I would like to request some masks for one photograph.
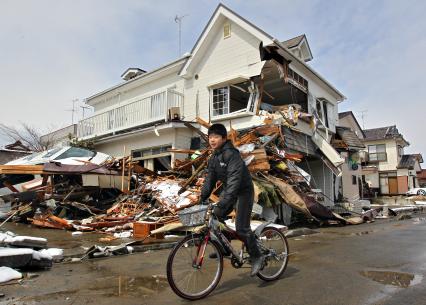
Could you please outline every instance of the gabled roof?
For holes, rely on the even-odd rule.
[[[395,139],[399,138],[403,140],[406,144],[408,147],[409,143],[403,138],[403,135],[399,133],[398,128],[397,130],[396,125],[391,125],[393,126],[379,127],[381,128],[366,129],[365,128],[364,133],[366,137],[365,140],[368,141],[376,140]]]
[[[22,143],[21,141],[17,140],[17,141],[11,144],[5,145],[5,149],[12,151],[14,150],[17,151],[26,151],[30,152],[31,151],[28,147],[23,144]]]
[[[305,34],[303,34],[285,41],[281,42],[284,46],[291,50],[293,49],[300,48],[301,52],[303,48],[306,53],[307,53],[305,58],[301,58],[306,62],[307,62],[313,59],[312,51],[311,50]]]
[[[192,63],[197,56],[202,56],[197,54],[203,44],[205,43],[210,31],[221,18],[226,18],[237,24],[262,41],[263,45],[273,45],[279,48],[278,49],[280,54],[284,54],[287,60],[294,61],[299,63],[322,82],[325,85],[329,88],[337,95],[339,100],[344,100],[346,97],[311,67],[306,64],[303,60],[299,58],[294,54],[281,42],[252,23],[239,15],[235,12],[221,3],[220,3],[200,35],[191,51],[191,54],[186,61],[179,73],[180,76],[189,78],[190,76],[189,69]]]
[[[129,80],[135,77],[144,73],[146,73],[146,71],[139,68],[128,68],[127,70],[122,73],[121,78],[125,80]]]
[[[366,148],[365,147],[365,146],[354,132],[350,128],[344,127],[336,126],[336,132],[339,137],[343,140],[350,150],[351,149],[356,149],[354,150]]]
[[[303,35],[300,35],[282,42],[283,45],[290,49],[294,47],[296,47],[300,45],[300,44],[306,36],[304,35],[306,34],[301,34]]]
[[[401,168],[414,169],[414,167],[417,160],[419,163],[423,163],[423,159],[421,155],[422,154],[410,154],[408,155],[404,155],[402,156],[398,165],[397,168]]]
[[[180,76],[184,76],[188,74],[191,65],[194,59],[198,56],[198,52],[203,45],[208,39],[208,35],[213,27],[224,18],[226,18],[233,22],[237,24],[252,34],[259,39],[265,44],[269,44],[273,43],[273,37],[247,20],[242,17],[221,3],[220,3],[209,20],[207,24],[200,35],[191,51],[191,56],[189,57],[179,73]]]
[[[363,129],[361,127],[358,121],[352,111],[345,111],[347,112],[342,112],[338,113],[338,116],[339,120],[344,118],[348,116],[351,116],[359,129],[362,133],[365,138],[366,136]]]

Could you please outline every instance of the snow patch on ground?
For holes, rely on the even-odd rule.
[[[0,283],[2,283],[10,281],[16,279],[20,279],[22,278],[22,274],[19,272],[11,268],[7,267],[0,267]]]

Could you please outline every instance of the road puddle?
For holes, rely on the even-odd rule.
[[[391,271],[373,271],[361,271],[360,274],[372,280],[380,283],[386,285],[390,285],[405,288],[419,284],[422,281],[423,277],[422,275],[416,275],[408,273],[395,272]]]
[[[102,290],[107,294],[113,296],[132,296],[149,295],[156,294],[160,292],[168,287],[167,279],[165,275],[152,275],[154,276],[136,277],[123,276],[113,277],[107,277],[97,281],[89,290]]]

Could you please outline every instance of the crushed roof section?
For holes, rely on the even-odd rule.
[[[365,146],[356,134],[356,133],[349,128],[345,127],[336,126],[336,132],[340,138],[344,141],[349,148],[360,149],[366,148],[365,147]]]

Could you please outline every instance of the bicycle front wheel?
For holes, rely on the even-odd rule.
[[[260,243],[262,250],[266,256],[264,266],[257,275],[260,278],[265,281],[272,281],[278,279],[284,272],[287,266],[289,257],[289,250],[288,243],[286,238],[282,232],[276,228],[272,227],[266,227],[260,235]]]
[[[218,246],[215,242],[200,235],[191,235],[186,237],[175,246],[169,256],[167,264],[167,279],[173,291],[178,295],[183,298],[191,300],[197,300],[205,297],[215,289],[220,280],[223,270],[223,256]]]

